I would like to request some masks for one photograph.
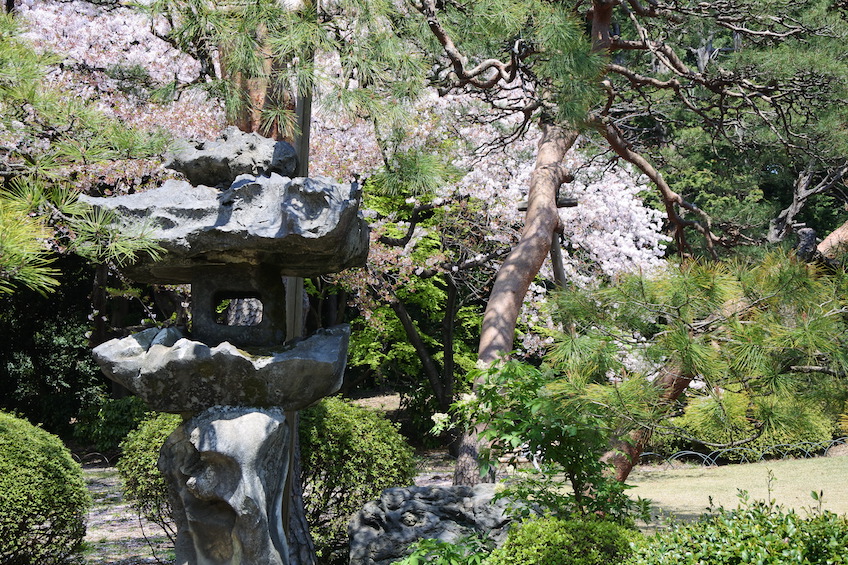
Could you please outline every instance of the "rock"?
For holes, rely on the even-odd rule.
[[[225,129],[217,140],[196,142],[184,141],[177,144],[165,166],[184,174],[192,185],[228,186],[239,176],[245,174],[257,176],[276,173],[286,177],[294,176],[297,160],[294,148],[284,141],[277,141],[263,137],[256,133],[244,133],[234,126]]]
[[[504,513],[506,501],[502,500],[492,504],[495,484],[480,484],[473,487],[460,486],[444,487],[417,487],[386,489],[378,500],[367,503],[362,510],[352,517],[349,525],[351,565],[387,565],[408,555],[410,545],[420,539],[435,538],[445,541],[454,542],[463,537],[474,534],[481,534],[499,544],[505,539],[511,519]]]
[[[280,409],[258,410],[253,408],[213,407],[185,422],[166,440],[157,465],[168,481],[175,521],[177,525],[176,563],[180,565],[208,564],[213,565],[238,565],[242,564],[281,565],[288,563],[288,551],[283,521],[282,501],[288,468],[290,433],[284,415]]]
[[[337,272],[349,267],[364,265],[368,250],[368,225],[359,213],[360,190],[354,185],[341,185],[323,177],[290,179],[274,173],[269,176],[240,176],[225,190],[192,185],[184,181],[171,180],[152,190],[123,196],[104,198],[81,198],[96,208],[113,212],[125,233],[145,233],[165,250],[158,262],[145,255],[137,262],[122,269],[130,278],[143,282],[160,283],[189,283],[199,267],[229,265],[238,270],[240,264],[253,265],[265,264],[277,268],[280,275],[306,277]]]
[[[299,410],[338,390],[342,383],[350,331],[349,326],[343,325],[318,332],[292,345],[260,350],[250,353],[225,342],[214,347],[178,336],[175,329],[149,330],[121,339],[113,339],[94,348],[93,353],[95,360],[107,376],[135,393],[156,410],[177,413],[195,412],[220,404],[264,407],[279,406],[286,410]]]

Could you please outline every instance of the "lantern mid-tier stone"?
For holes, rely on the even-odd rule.
[[[212,346],[185,338],[177,328],[158,329],[152,328],[125,338],[111,340],[93,349],[95,360],[108,377],[134,392],[157,411],[179,413],[197,412],[216,405],[279,407],[285,410],[299,410],[338,390],[342,383],[349,338],[349,325],[340,325],[316,333],[301,341],[262,350],[245,351],[227,342]]]

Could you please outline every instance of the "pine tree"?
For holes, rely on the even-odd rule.
[[[618,454],[610,454],[620,480],[625,480],[655,428],[663,433],[681,433],[667,418],[690,408],[698,413],[701,428],[719,430],[730,442],[722,447],[747,444],[766,431],[788,427],[803,428],[807,406],[828,407],[827,413],[839,413],[846,396],[840,382],[848,373],[848,356],[846,352],[846,272],[827,272],[778,251],[755,264],[688,261],[668,271],[649,276],[632,276],[592,289],[562,291],[555,309],[566,331],[558,336],[557,344],[545,361],[563,378],[550,389],[566,398],[578,392],[609,411],[619,435]],[[742,402],[741,411],[729,409],[732,403]]]
[[[8,293],[21,285],[43,293],[57,286],[58,271],[50,265],[52,253],[73,251],[97,263],[117,262],[121,263],[132,259],[136,253],[156,253],[156,247],[142,234],[119,233],[112,225],[112,218],[93,212],[76,199],[80,188],[73,181],[85,168],[95,164],[146,156],[160,152],[164,146],[164,138],[131,130],[62,92],[47,86],[43,79],[44,66],[53,60],[49,55],[38,55],[19,38],[20,31],[13,15],[2,14],[0,18],[0,101],[3,148],[0,164],[3,180],[0,196],[0,293]]]

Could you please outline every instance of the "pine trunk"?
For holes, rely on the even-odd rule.
[[[626,480],[632,470],[638,463],[641,455],[651,436],[651,430],[642,428],[632,431],[626,439],[619,439],[613,441],[609,451],[603,456],[601,460],[612,463],[616,479],[622,482]],[[654,381],[663,391],[660,396],[660,404],[669,408],[676,402],[692,381],[693,375],[683,375],[678,367],[665,367],[661,375]]]
[[[828,259],[836,259],[839,255],[848,251],[848,222],[846,222],[828,235],[817,247],[818,252]]]
[[[509,254],[498,271],[483,318],[477,363],[485,367],[496,362],[513,349],[514,336],[518,315],[529,287],[549,254],[554,234],[560,231],[560,220],[556,202],[556,191],[569,175],[561,162],[577,138],[577,133],[552,124],[542,124],[542,137],[540,141],[534,171],[531,176],[525,225],[517,245]],[[454,477],[454,485],[472,485],[482,481],[477,458],[479,447],[476,431],[472,430],[462,437]]]

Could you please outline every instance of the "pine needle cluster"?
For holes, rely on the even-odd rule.
[[[624,277],[614,284],[592,289],[574,289],[559,294],[555,309],[565,330],[556,337],[556,345],[545,361],[563,377],[548,388],[568,402],[579,396],[615,414],[621,432],[645,427],[680,433],[668,418],[685,414],[691,429],[720,431],[728,444],[740,444],[755,439],[764,433],[819,424],[810,414],[839,414],[846,399],[839,382],[848,374],[846,273],[824,272],[789,255],[779,252],[768,254],[759,264],[686,262],[659,275]],[[683,395],[668,401],[668,374],[689,384]],[[714,439],[720,434],[705,433]]]
[[[57,286],[58,271],[50,265],[53,253],[73,251],[99,263],[115,260],[121,262],[129,260],[139,252],[156,252],[156,247],[142,234],[121,234],[112,226],[112,218],[96,213],[77,199],[78,188],[73,181],[80,171],[92,165],[131,158],[141,158],[159,153],[165,148],[165,138],[159,134],[149,134],[130,129],[69,94],[47,85],[44,79],[46,65],[56,62],[50,54],[37,54],[20,37],[19,24],[12,15],[0,15],[0,143],[0,174],[4,178],[0,193],[0,293],[11,292],[20,285],[44,293]]]

